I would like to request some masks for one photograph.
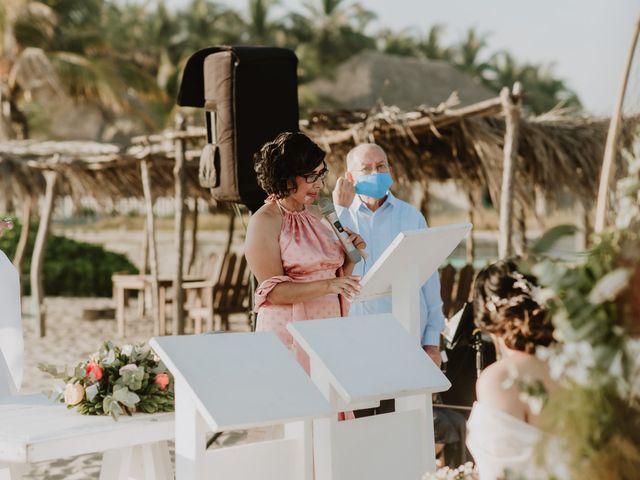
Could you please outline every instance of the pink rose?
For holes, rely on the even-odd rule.
[[[67,384],[64,391],[64,400],[66,404],[72,406],[76,405],[81,402],[84,397],[85,393],[84,387],[79,384]]]
[[[159,386],[161,390],[165,390],[170,382],[170,378],[168,374],[169,373],[160,373],[156,375],[153,382]]]
[[[97,363],[93,362],[91,362],[87,364],[85,375],[89,380],[91,377],[91,373],[93,373],[95,377],[95,380],[98,381],[103,377],[103,370],[101,366]]]

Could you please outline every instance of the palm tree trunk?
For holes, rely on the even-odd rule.
[[[23,197],[23,210],[21,220],[21,230],[13,261],[13,263],[20,275],[22,274],[22,265],[28,242],[32,212],[32,207],[33,199],[29,194]]]

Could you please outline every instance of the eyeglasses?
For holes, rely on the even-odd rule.
[[[304,178],[306,183],[310,184],[314,183],[319,180],[324,180],[327,176],[329,172],[329,170],[325,167],[320,171],[307,174],[299,175],[303,178]]]
[[[380,164],[373,167],[366,167],[362,169],[354,170],[354,172],[360,172],[366,175],[368,175],[374,173],[384,173],[389,172],[389,166],[385,164]]]

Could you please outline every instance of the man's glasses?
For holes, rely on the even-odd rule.
[[[389,172],[389,166],[385,164],[380,164],[374,167],[366,167],[362,169],[354,170],[356,172],[360,172],[366,175],[368,175],[374,173],[385,173]]]
[[[325,167],[320,171],[307,174],[299,175],[303,178],[304,178],[306,183],[310,184],[314,183],[319,180],[324,180],[327,176],[329,172],[329,170]]]

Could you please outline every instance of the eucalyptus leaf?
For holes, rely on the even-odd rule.
[[[127,387],[123,387],[116,390],[114,388],[113,398],[124,405],[128,407],[133,407],[140,401],[140,397],[136,394],[130,391]]]
[[[144,378],[145,372],[144,367],[138,366],[134,369],[126,369],[123,367],[120,371],[121,377],[116,383],[123,386],[127,387],[132,391],[139,390],[142,386],[142,382]]]
[[[96,396],[98,393],[98,385],[96,384],[92,384],[94,385],[91,385],[85,389],[86,396],[89,401],[93,401],[93,400]]]
[[[595,305],[605,302],[615,300],[618,296],[627,286],[632,274],[631,270],[624,268],[619,268],[606,274],[598,281],[589,294],[589,301]]]
[[[578,228],[574,225],[564,224],[552,228],[546,231],[541,238],[530,247],[530,253],[538,255],[548,253],[558,241],[562,238],[570,235],[574,235]]]
[[[110,365],[114,363],[116,359],[115,351],[113,350],[109,350],[104,357],[103,356],[102,362],[105,366]]]

